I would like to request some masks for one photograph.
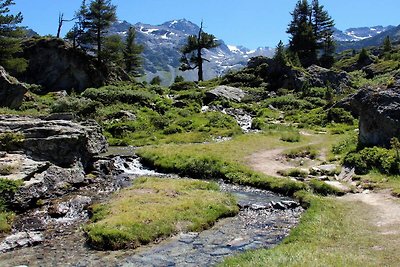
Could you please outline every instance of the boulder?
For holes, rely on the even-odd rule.
[[[15,78],[9,75],[1,65],[0,68],[0,107],[7,107],[15,109],[21,106],[23,99],[25,94],[28,90],[26,85],[21,83]]]
[[[106,83],[108,72],[104,67],[98,65],[95,58],[87,54],[82,50],[73,48],[70,44],[60,39],[40,38],[42,39],[30,39],[22,44],[23,50],[22,56],[28,60],[28,69],[17,78],[23,81],[29,83],[42,85],[45,92],[66,90],[67,91],[74,90],[80,92],[89,87],[100,87]]]
[[[389,147],[391,138],[400,136],[400,93],[399,80],[390,88],[385,89],[368,87],[363,88],[346,100],[350,104],[351,108],[357,110],[360,117],[359,122],[359,143],[364,146],[385,146]]]
[[[349,74],[343,71],[339,72],[324,68],[316,65],[312,65],[306,69],[307,73],[307,79],[310,86],[315,87],[325,87],[329,85],[337,91],[338,93],[341,92],[343,87],[347,87],[350,85],[351,81]]]
[[[81,162],[86,169],[94,156],[106,151],[107,147],[107,143],[105,138],[102,134],[101,128],[94,120],[80,122],[76,122],[65,120],[49,120],[38,118],[26,117],[7,115],[0,115],[0,134],[10,132],[23,134],[24,140],[18,144],[18,149],[22,150],[33,159],[43,161],[49,161],[54,164],[59,166],[66,167],[72,166],[77,162]]]
[[[62,168],[51,164],[46,170],[36,173],[29,180],[25,182],[13,196],[12,199],[7,199],[10,205],[15,208],[20,210],[24,210],[32,206],[36,206],[36,200],[53,198],[60,196],[70,191],[76,187],[78,187],[85,182],[85,174],[82,167],[78,163],[76,166],[69,168]]]
[[[206,93],[206,103],[210,103],[211,101],[218,100],[222,100],[221,99],[230,101],[241,102],[245,96],[246,95],[244,91],[238,88],[223,85],[217,87],[210,91]]]

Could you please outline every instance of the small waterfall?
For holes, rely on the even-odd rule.
[[[157,172],[152,170],[146,169],[140,162],[140,158],[126,157],[117,156],[112,159],[115,169],[125,174],[141,176],[162,176],[163,174]]]

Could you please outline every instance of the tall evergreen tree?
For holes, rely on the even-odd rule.
[[[120,35],[116,34],[104,37],[103,41],[103,48],[101,52],[101,57],[105,64],[111,65],[114,64],[118,66],[123,65],[124,54],[123,53],[124,47],[124,43]]]
[[[334,21],[330,16],[327,11],[324,10],[324,6],[319,4],[319,0],[312,0],[312,18],[311,20],[313,28],[315,38],[317,42],[317,49],[322,52],[321,61],[322,65],[329,65],[333,64],[333,54],[335,50],[335,45],[333,40],[334,26],[335,25]]]
[[[111,0],[93,0],[90,4],[87,12],[85,18],[86,19],[85,26],[92,42],[98,47],[96,51],[98,60],[100,63],[102,60],[102,46],[104,37],[110,25],[117,20],[116,13],[116,6],[111,4]]]
[[[81,6],[80,6],[79,10],[75,12],[75,17],[76,21],[74,27],[67,33],[66,38],[73,42],[73,47],[75,48],[79,47],[85,50],[85,44],[89,43],[89,37],[87,33],[86,32],[87,28],[86,28],[88,23],[87,22],[86,18],[89,11],[86,2],[86,0],[82,0]]]
[[[22,58],[16,58],[15,55],[16,53],[21,51],[20,38],[25,35],[25,30],[21,27],[16,26],[21,23],[24,18],[20,12],[15,15],[11,15],[9,7],[15,4],[13,0],[0,0],[0,63],[3,67],[9,71],[14,72],[21,72],[25,70],[27,66],[26,60]]]
[[[317,61],[317,42],[311,20],[312,16],[312,9],[306,0],[299,0],[296,4],[294,11],[291,13],[292,17],[292,20],[288,26],[287,33],[291,35],[289,45],[289,49],[293,54],[297,54],[299,58],[302,65],[306,67],[316,63]]]
[[[208,60],[203,58],[202,51],[204,49],[209,49],[217,47],[220,45],[216,40],[215,36],[211,34],[205,33],[203,30],[203,24],[202,22],[200,27],[198,35],[190,35],[187,40],[187,42],[181,50],[183,54],[181,59],[181,63],[180,70],[185,71],[189,70],[198,69],[198,81],[203,81],[203,62]]]
[[[275,54],[273,58],[276,63],[280,65],[278,66],[286,66],[287,64],[287,56],[285,50],[284,44],[283,43],[281,39],[277,46],[275,50]]]
[[[383,47],[384,52],[386,52],[386,53],[391,51],[392,49],[392,44],[390,38],[390,36],[386,36],[384,40]]]
[[[136,44],[135,40],[136,36],[136,32],[134,27],[130,27],[129,31],[128,32],[124,50],[123,53],[124,55],[125,69],[127,72],[132,74],[135,76],[139,76],[141,72],[142,60],[141,56],[139,55],[143,52],[144,48],[142,45],[140,45]]]

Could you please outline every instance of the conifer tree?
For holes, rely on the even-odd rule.
[[[0,64],[7,70],[15,73],[24,71],[27,67],[27,63],[25,59],[21,58],[16,58],[15,55],[16,53],[21,51],[20,40],[25,34],[25,30],[21,27],[16,26],[21,23],[24,18],[20,12],[15,15],[11,15],[9,7],[15,4],[13,0],[0,0]]]
[[[93,0],[90,4],[87,12],[85,15],[86,22],[85,23],[85,27],[89,36],[91,41],[98,47],[96,51],[98,60],[100,63],[102,60],[102,46],[104,37],[111,23],[115,22],[117,18],[116,15],[116,6],[111,4],[111,0]]]
[[[277,46],[275,50],[275,54],[273,58],[276,63],[280,65],[278,66],[286,66],[287,64],[287,58],[284,45],[282,41],[281,39]]]
[[[392,44],[390,38],[390,36],[386,36],[384,40],[383,47],[384,52],[390,52],[392,49]]]
[[[141,56],[139,55],[143,52],[144,48],[142,45],[140,45],[136,44],[135,40],[136,36],[136,32],[134,27],[130,27],[129,31],[128,32],[124,50],[123,52],[124,56],[125,68],[126,72],[134,75],[135,76],[139,76],[141,72],[142,60]]]
[[[200,27],[198,35],[190,35],[188,38],[186,43],[181,50],[183,54],[181,59],[181,63],[180,70],[185,71],[189,70],[198,69],[198,81],[203,81],[203,62],[208,60],[203,58],[202,51],[204,49],[209,49],[214,48],[219,46],[219,44],[216,40],[215,36],[211,34],[205,33],[203,30],[203,24],[202,22]]]
[[[299,0],[296,5],[294,10],[291,14],[292,16],[292,20],[289,25],[287,32],[291,35],[289,43],[289,48],[292,53],[297,54],[300,60],[301,64],[305,67],[309,66],[317,62],[317,41],[315,36],[313,27],[311,21],[312,13],[312,9],[308,4],[307,0]]]
[[[319,4],[319,0],[312,0],[312,18],[311,20],[313,27],[314,34],[317,41],[317,49],[323,52],[320,60],[323,65],[330,67],[334,62],[333,54],[335,50],[335,45],[333,39],[334,25],[334,20],[330,16],[327,11],[324,10],[324,6]]]
[[[124,56],[123,52],[124,48],[124,43],[122,40],[121,36],[114,34],[116,35],[112,35],[104,37],[103,42],[103,48],[101,52],[101,57],[105,64],[111,65],[113,64],[118,65],[122,65],[123,63]]]
[[[89,44],[89,37],[87,33],[86,34],[87,26],[87,22],[86,18],[89,11],[86,2],[86,0],[82,0],[81,6],[80,6],[79,10],[75,12],[75,17],[76,21],[74,27],[67,33],[66,38],[71,41],[73,42],[73,47],[76,48],[78,47],[85,50],[85,44]]]

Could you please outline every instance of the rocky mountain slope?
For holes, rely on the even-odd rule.
[[[199,26],[185,19],[180,19],[166,22],[160,25],[154,25],[139,23],[133,25],[125,21],[120,21],[112,25],[109,34],[118,34],[125,37],[130,26],[134,26],[137,31],[137,42],[144,45],[144,50],[143,54],[144,62],[144,70],[148,81],[156,76],[160,76],[163,80],[163,84],[169,84],[173,82],[174,78],[178,75],[184,76],[186,80],[197,80],[197,70],[184,72],[179,71],[181,54],[179,50],[184,44],[188,36],[198,34],[199,30]],[[240,46],[226,45],[223,40],[218,40],[221,45],[215,49],[204,51],[205,57],[211,61],[205,64],[205,79],[208,79],[220,76],[232,69],[238,69],[242,68],[246,65],[249,58],[260,55],[267,56],[272,56],[274,52],[274,48],[263,47],[253,50]]]
[[[350,28],[343,32],[338,30],[335,31],[334,36],[337,41],[337,53],[348,49],[354,49],[358,50],[364,47],[375,46],[381,46],[386,36],[389,36],[392,41],[396,42],[400,40],[400,25],[398,26],[389,26],[385,27],[381,26],[370,27]]]
[[[334,37],[336,41],[346,42],[347,41],[359,41],[367,39],[375,36],[384,32],[392,29],[396,27],[389,25],[390,26],[385,26],[377,25],[379,26],[367,27],[362,27],[350,28],[343,31],[339,30],[340,29],[335,28]]]

